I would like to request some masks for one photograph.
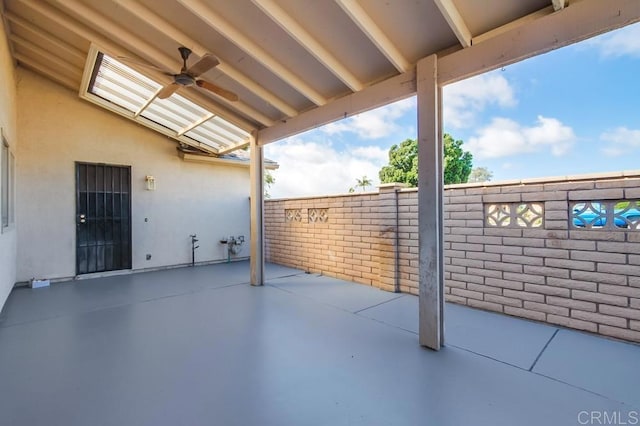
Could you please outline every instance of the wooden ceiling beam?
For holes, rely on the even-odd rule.
[[[553,6],[548,6],[544,8],[529,14],[506,24],[474,37],[471,44],[476,45],[504,33],[527,24],[554,12]]]
[[[345,96],[334,100],[328,104],[300,114],[288,120],[284,120],[269,128],[260,130],[258,140],[261,146],[305,131],[379,107],[414,95],[416,91],[416,84],[415,67],[405,73],[395,76],[357,92]]]
[[[517,26],[508,28],[479,43],[475,43],[468,48],[442,54],[438,59],[438,85],[441,86],[470,77],[540,54],[640,21],[640,4],[635,0],[574,0],[571,5],[556,13],[544,14],[535,19],[528,19]],[[403,74],[390,78],[356,93],[337,99],[329,104],[305,112],[293,118],[259,131],[259,143],[263,145],[375,108],[414,95],[416,90],[415,68]]]
[[[356,0],[335,0],[336,2],[351,19],[378,49],[393,65],[400,73],[407,72],[411,67],[410,63],[399,50],[395,45],[372,19],[369,15]]]
[[[181,136],[190,131],[194,129],[203,123],[208,121],[215,117],[215,114],[213,114],[209,113],[203,117],[199,120],[197,120],[177,132],[177,136]]]
[[[197,56],[201,57],[205,54],[211,51],[195,40],[189,37],[175,26],[148,8],[137,1],[133,0],[112,0],[133,15],[150,25],[179,44],[190,48]],[[291,117],[297,115],[298,111],[261,85],[256,82],[226,62],[222,62],[215,68],[237,82],[287,116]]]
[[[61,8],[70,15],[75,17],[81,22],[88,25],[89,27],[96,28],[110,39],[129,49],[144,58],[159,66],[168,70],[179,69],[183,63],[177,54],[175,58],[170,56],[158,49],[152,44],[140,39],[122,26],[108,19],[96,11],[85,4],[77,0],[51,0],[53,4]]]
[[[41,40],[49,43],[62,51],[66,54],[80,61],[84,61],[86,55],[80,50],[63,41],[52,34],[45,31],[26,20],[16,15],[12,12],[6,10],[5,15],[11,24],[22,28],[36,37]]]
[[[225,37],[249,55],[255,59],[293,88],[317,105],[322,105],[327,103],[327,99],[299,76],[280,63],[267,52],[257,43],[250,39],[235,26],[200,0],[177,0],[184,6],[213,29]]]
[[[51,64],[63,69],[74,77],[81,78],[82,74],[82,69],[74,66],[68,62],[56,56],[50,52],[23,38],[12,33],[9,38],[12,42],[21,47],[30,51],[51,65]]]
[[[178,64],[177,60],[168,56],[151,44],[141,39],[121,26],[109,20],[99,13],[77,0],[55,0],[55,2],[65,9],[68,13],[77,17],[95,27],[100,28],[103,32],[129,50],[159,66],[168,70],[180,69],[182,63]],[[256,121],[266,126],[273,124],[273,120],[241,101],[231,103],[222,98],[219,99],[224,103],[228,103],[234,108]]]
[[[355,92],[362,90],[364,86],[362,82],[338,59],[324,46],[315,38],[297,21],[273,0],[252,0],[255,5],[259,8],[322,64],[348,87]]]
[[[132,54],[120,46],[76,20],[71,18],[52,6],[43,1],[35,0],[17,0],[22,4],[51,21],[93,44],[100,47],[103,52],[113,56],[126,56]],[[211,101],[207,96],[195,91],[186,91],[181,94],[186,98],[222,117],[241,128],[248,131],[255,128],[255,124],[229,110],[223,106]],[[163,84],[167,84],[171,81],[169,77],[161,73],[145,69],[143,73],[148,75],[158,82]]]
[[[30,68],[34,71],[45,76],[46,77],[57,82],[70,90],[77,91],[80,83],[80,79],[75,81],[54,71],[50,68],[34,59],[26,56],[19,53],[15,53],[15,59],[21,64],[27,68]]]
[[[461,45],[465,48],[472,46],[472,37],[471,33],[454,3],[453,0],[433,0],[448,24],[458,39]]]
[[[640,3],[636,0],[574,0],[570,5],[558,12],[547,14],[537,19],[529,20],[519,26],[510,28],[468,48],[438,58],[438,84],[445,85],[458,81],[572,44],[609,31],[640,21]]]
[[[224,155],[233,152],[233,151],[247,147],[250,143],[249,139],[247,139],[247,140],[221,149],[218,151],[218,155]]]
[[[47,3],[39,0],[17,0],[21,3],[54,23],[83,38],[88,41],[96,44],[108,49],[112,52],[124,52],[122,49],[110,40],[104,37],[95,31],[88,28],[84,25],[64,14],[60,11]]]

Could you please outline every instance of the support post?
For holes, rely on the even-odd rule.
[[[263,191],[264,178],[263,147],[258,145],[258,135],[255,131],[251,133],[250,142],[250,179],[251,183],[250,192],[250,234],[251,238],[250,245],[250,284],[256,286],[264,285],[264,189]]]
[[[443,323],[444,291],[443,214],[442,210],[443,200],[443,182],[442,163],[443,159],[441,123],[441,91],[437,82],[437,58],[435,54],[418,61],[416,74],[417,86],[418,156],[418,199],[419,231],[419,341],[421,345],[437,351],[444,342]]]

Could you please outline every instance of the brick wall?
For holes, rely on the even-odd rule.
[[[265,205],[266,256],[269,261],[356,282],[375,286],[390,291],[395,291],[396,258],[395,254],[396,192],[402,185],[383,185],[377,193],[294,199],[268,200]],[[417,256],[417,245],[414,250]]]
[[[572,215],[575,202],[579,207],[608,205],[611,212],[624,201],[640,200],[640,172],[554,179],[448,186],[445,191],[445,261],[446,299],[452,302],[634,341],[640,343],[640,223],[631,221],[628,228],[617,228],[611,214],[605,226],[575,227]],[[418,294],[418,234],[417,191],[397,185],[383,185],[377,193],[373,193],[294,199],[269,200],[265,204],[266,252],[269,261],[379,287],[385,290]]]

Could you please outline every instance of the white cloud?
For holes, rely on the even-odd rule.
[[[463,128],[472,126],[476,115],[481,112],[489,105],[495,104],[504,107],[511,107],[517,104],[514,91],[506,78],[502,75],[494,72],[480,75],[444,87],[443,100],[443,117],[446,128]]]
[[[549,149],[553,155],[560,156],[566,153],[572,146],[576,138],[572,128],[565,125],[557,119],[538,116],[536,125],[529,127],[523,126],[513,120],[505,118],[494,118],[490,124],[478,131],[478,135],[470,138],[467,147],[477,159],[506,157],[520,154],[538,152]]]
[[[638,152],[635,150],[640,149],[640,130],[634,130],[623,127],[619,127],[615,129],[601,134],[599,138],[603,141],[608,142],[610,144],[601,151],[610,156],[619,156],[631,152]]]
[[[295,137],[270,145],[265,148],[265,157],[279,162],[280,168],[272,173],[276,181],[269,191],[273,198],[347,193],[349,188],[356,184],[356,179],[365,176],[372,180],[373,186],[367,188],[367,192],[374,190],[379,183],[378,172],[382,166],[387,163],[387,151],[377,146],[369,146],[359,147],[351,150],[339,151],[329,143],[323,144]]]
[[[406,113],[415,107],[416,103],[415,96],[386,106],[362,113],[340,121],[328,124],[319,129],[325,133],[331,135],[339,133],[351,132],[362,138],[371,139],[377,139],[392,135],[399,132],[406,133],[397,122]]]
[[[351,154],[366,159],[370,160],[377,163],[382,163],[386,164],[388,160],[388,149],[384,149],[378,146],[365,146],[363,147],[357,147],[350,150]]]
[[[640,24],[633,24],[618,30],[610,32],[590,40],[585,44],[588,46],[594,46],[599,49],[600,53],[603,57],[618,57],[626,55],[640,57]]]

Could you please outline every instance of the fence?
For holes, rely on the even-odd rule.
[[[634,341],[640,343],[640,172],[448,186],[445,190],[445,298],[451,302]],[[266,252],[269,261],[378,287],[388,291],[399,291],[418,294],[418,222],[417,191],[398,184],[381,185],[377,193],[269,200],[265,204]]]

